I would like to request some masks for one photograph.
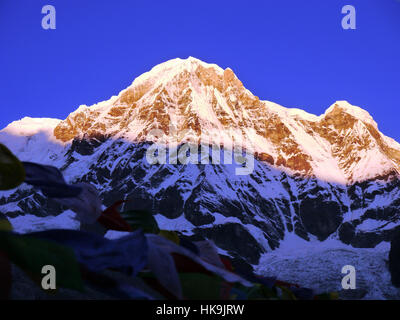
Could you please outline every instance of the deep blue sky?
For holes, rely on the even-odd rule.
[[[64,118],[81,104],[91,104],[107,99],[126,87],[139,75],[157,64],[172,58],[193,56],[225,68],[230,66],[247,88],[262,99],[270,100],[288,107],[298,107],[319,115],[335,101],[343,99],[367,109],[377,121],[382,132],[400,141],[400,2],[396,0],[279,0],[241,1],[203,0],[199,1],[73,0],[0,0],[0,100],[1,106],[0,129],[12,121],[26,116]],[[41,27],[41,7],[47,4],[54,5],[57,11],[57,30],[44,31]],[[347,4],[355,5],[357,12],[357,30],[342,30],[341,25],[341,7]]]

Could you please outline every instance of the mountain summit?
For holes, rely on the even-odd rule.
[[[122,209],[145,209],[153,212],[161,228],[176,231],[191,239],[207,238],[214,240],[221,252],[247,264],[256,265],[263,253],[273,250],[287,239],[324,240],[328,238],[335,238],[357,247],[373,247],[383,241],[388,241],[399,228],[400,188],[399,176],[400,156],[400,144],[379,132],[377,125],[367,111],[343,101],[337,101],[318,117],[298,109],[289,109],[268,101],[262,101],[243,86],[231,69],[222,69],[194,58],[171,60],[156,66],[150,71],[136,78],[130,86],[109,100],[90,106],[81,106],[64,120],[24,118],[11,124],[0,132],[0,140],[22,160],[33,161],[56,166],[61,169],[69,183],[89,182],[99,190],[106,207],[121,199],[131,200]],[[249,175],[237,176],[230,164],[150,164],[145,156],[149,147],[155,144],[179,145],[188,142],[198,144],[203,141],[226,148],[238,146],[255,157],[254,169]],[[0,195],[0,211],[11,217],[26,214],[43,216],[63,213],[64,209],[27,185]],[[156,128],[161,134],[149,135]]]
[[[324,114],[318,117],[297,109],[288,109],[268,101],[262,101],[243,86],[230,68],[224,70],[213,64],[208,64],[191,57],[185,60],[174,59],[158,65],[148,72],[136,78],[130,86],[109,100],[89,107],[82,106],[57,125],[53,135],[64,143],[81,136],[106,136],[116,138],[123,138],[131,142],[140,142],[157,139],[148,135],[151,129],[160,129],[168,136],[172,125],[177,133],[173,140],[177,143],[188,141],[199,143],[200,137],[220,146],[230,141],[254,153],[259,160],[266,161],[275,167],[288,172],[311,176],[327,181],[346,184],[399,173],[400,160],[400,145],[379,132],[377,125],[368,112],[343,101],[338,101],[328,108]]]

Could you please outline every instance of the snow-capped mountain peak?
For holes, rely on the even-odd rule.
[[[178,144],[186,142],[198,143],[205,141],[215,145],[227,147],[238,146],[278,169],[289,173],[318,178],[327,181],[345,184],[380,177],[396,175],[400,168],[400,146],[393,140],[380,133],[377,125],[368,112],[345,101],[338,101],[330,106],[323,115],[317,116],[298,109],[290,109],[268,101],[262,101],[243,86],[231,69],[223,69],[214,64],[209,64],[190,56],[186,59],[173,59],[158,65],[135,79],[130,86],[108,100],[91,106],[82,105],[61,122],[53,120],[50,127],[44,120],[37,120],[37,124],[43,123],[44,127],[51,128],[55,125],[54,136],[60,143],[70,143],[74,139],[85,137],[102,137],[125,140],[132,143],[165,141],[170,144]],[[151,136],[152,129],[159,129],[165,134],[161,137]],[[12,124],[8,131],[15,127],[27,127],[22,123],[17,125]],[[31,127],[36,128],[31,119]],[[27,130],[27,134],[34,132]]]
[[[23,119],[15,121],[11,123],[6,127],[0,131],[0,132],[7,133],[11,135],[20,136],[30,136],[40,133],[38,132],[43,132],[50,133],[51,136],[53,136],[53,132],[55,127],[62,121],[58,119],[46,118],[38,118],[24,117]]]
[[[340,112],[344,112],[365,123],[372,125],[376,130],[378,127],[376,123],[370,114],[365,110],[357,106],[352,105],[347,101],[337,101],[329,107],[325,112],[323,116],[325,117],[331,113],[340,110]]]
[[[34,161],[46,164],[53,164],[56,159],[60,160],[62,156],[61,153],[64,149],[66,145],[65,143],[55,137],[54,130],[62,120],[49,118],[37,118],[23,117],[25,118],[13,122],[0,131],[0,143],[2,143],[9,147],[9,149],[21,159],[27,161]]]
[[[11,124],[0,132],[0,142],[5,144],[22,160],[54,165],[60,168],[68,183],[89,182],[100,191],[104,205],[108,206],[121,199],[130,199],[122,210],[137,209],[151,210],[163,229],[175,230],[189,237],[199,236],[214,240],[220,249],[233,256],[245,259],[248,263],[256,264],[262,253],[274,249],[294,234],[306,240],[322,240],[333,237],[356,246],[372,247],[391,238],[400,222],[398,214],[400,189],[398,173],[400,166],[400,144],[379,132],[377,125],[368,112],[345,101],[337,101],[319,116],[297,109],[284,107],[269,101],[263,101],[246,89],[230,68],[222,69],[194,58],[169,60],[135,79],[130,86],[108,100],[91,106],[82,105],[64,120],[25,118]],[[236,175],[232,165],[176,164],[149,164],[145,155],[150,145],[161,141],[178,146],[188,141],[195,143],[204,142],[229,148],[229,144],[239,146],[255,156],[253,171],[247,175]],[[42,215],[62,213],[64,209],[27,185],[0,195],[0,211],[11,217],[27,213]],[[162,130],[161,136],[148,135],[152,129]]]

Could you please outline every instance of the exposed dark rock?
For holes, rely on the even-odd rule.
[[[382,236],[380,232],[377,233],[373,232],[357,232],[353,238],[350,244],[354,247],[363,248],[373,248],[382,241],[383,241]]]
[[[371,219],[380,220],[384,220],[389,221],[393,218],[399,215],[399,209],[391,206],[388,207],[372,209],[366,210],[362,218],[362,220]]]
[[[393,285],[399,288],[400,288],[400,232],[397,232],[396,234],[391,242],[391,246],[389,254],[389,270],[391,274],[391,280]]]
[[[393,229],[385,230],[381,230],[369,232],[357,231],[356,226],[362,221],[356,220],[351,223],[350,222],[346,222],[341,225],[338,230],[338,235],[340,240],[346,244],[349,244],[357,248],[373,248],[381,242],[384,241],[391,241],[394,237],[397,232],[400,228],[398,227]]]
[[[154,210],[156,212],[158,212],[171,219],[179,217],[183,213],[184,202],[180,193],[175,186],[170,186],[166,189],[161,191],[155,195]]]
[[[236,272],[242,275],[251,274],[255,273],[254,272],[254,269],[251,264],[250,264],[243,259],[236,255],[230,258],[231,260],[232,266],[235,272]]]
[[[67,209],[55,201],[44,196],[32,190],[32,193],[24,197],[20,197],[18,201],[18,207],[22,210],[16,212],[10,212],[8,211],[4,213],[8,216],[12,217],[16,215],[13,213],[23,213],[32,214],[40,217],[51,216],[55,216],[63,212],[63,211]]]
[[[202,212],[202,206],[195,203],[192,210],[190,210],[190,206],[186,207],[185,208],[185,213],[184,211],[185,218],[195,226],[200,226],[210,224],[214,222],[215,221],[215,217],[208,213],[204,212]]]
[[[265,239],[266,238],[268,242],[269,247],[273,250],[279,247],[280,244],[278,239],[268,236],[265,232],[264,235],[263,233]]]
[[[234,252],[245,259],[248,263],[257,264],[261,253],[266,252],[253,237],[242,225],[235,223],[226,223],[221,225],[216,225],[210,228],[196,228],[195,232],[205,237],[205,238],[213,240],[217,246],[229,252],[233,251]]]
[[[355,236],[355,227],[352,223],[346,222],[339,227],[338,231],[339,239],[346,244],[351,244]]]
[[[309,239],[308,235],[303,226],[298,220],[297,216],[296,218],[295,223],[295,228],[294,228],[296,235],[297,235],[302,238],[308,241],[309,241]]]
[[[337,202],[324,200],[322,196],[319,196],[315,198],[306,198],[300,202],[300,214],[302,223],[307,231],[312,234],[318,237],[318,239],[322,241],[329,237],[332,233],[336,231],[342,221],[342,213],[339,205]]]
[[[93,154],[95,149],[98,147],[107,140],[107,137],[102,135],[90,136],[92,137],[90,137],[86,135],[85,134],[83,138],[74,138],[72,142],[70,151],[72,152],[76,152],[80,154],[85,156]]]
[[[141,188],[135,188],[137,189],[133,190],[127,195],[126,200],[130,200],[123,207],[124,212],[125,211],[132,210],[147,210],[153,212],[153,197],[147,193],[145,189]]]

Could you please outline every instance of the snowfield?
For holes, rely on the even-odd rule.
[[[255,273],[266,276],[274,276],[283,281],[294,283],[313,289],[318,293],[329,291],[339,292],[340,297],[344,299],[366,299],[370,300],[395,299],[400,299],[400,291],[391,284],[390,275],[387,265],[390,243],[383,242],[374,248],[356,248],[344,244],[337,240],[331,239],[322,242],[315,240],[308,242],[294,235],[288,235],[279,248],[271,252],[263,254]],[[355,267],[356,273],[356,290],[342,290],[341,281],[345,275],[340,272],[345,265],[351,265]]]
[[[42,217],[38,217],[34,215],[29,214],[20,216],[13,218],[9,218],[9,220],[12,225],[15,232],[22,233],[27,233],[46,230],[51,229],[72,229],[77,230],[80,226],[80,222],[75,219],[76,215],[72,210],[68,210],[63,213],[57,216]]]

